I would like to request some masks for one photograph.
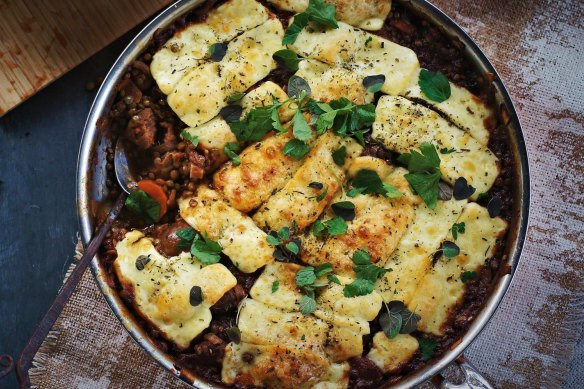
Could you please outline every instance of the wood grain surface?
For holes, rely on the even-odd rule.
[[[0,80],[0,117],[8,111],[60,76],[80,63],[145,19],[172,2],[170,0],[0,0]]]

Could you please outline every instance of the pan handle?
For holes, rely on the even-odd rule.
[[[454,384],[445,380],[441,382],[440,388],[443,389],[494,389],[488,382],[477,370],[473,365],[462,357],[457,359],[456,363],[460,368],[464,374],[464,381],[460,384]]]

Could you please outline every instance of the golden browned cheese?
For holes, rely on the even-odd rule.
[[[333,202],[350,201],[355,205],[355,219],[347,222],[348,228],[347,233],[322,239],[314,237],[312,233],[307,233],[303,238],[301,257],[304,262],[313,265],[325,263],[331,263],[338,274],[352,275],[352,254],[359,249],[366,248],[369,252],[373,262],[385,261],[395,249],[399,241],[412,221],[414,212],[414,203],[420,200],[412,195],[407,182],[403,176],[408,172],[402,168],[395,169],[387,177],[381,174],[390,167],[385,162],[378,160],[379,164],[377,172],[383,180],[399,189],[405,195],[394,199],[375,194],[359,195],[353,198],[349,197],[342,193],[335,197]],[[322,219],[330,219],[335,215],[330,208]],[[369,159],[373,157],[358,157],[355,163],[362,164],[361,158]],[[372,163],[366,165],[372,168]]]
[[[383,372],[388,373],[396,371],[402,368],[413,356],[419,347],[418,341],[412,336],[408,334],[398,334],[395,338],[390,339],[382,332],[378,332],[373,338],[373,345],[367,357],[373,361]]]
[[[381,29],[385,20],[391,9],[391,0],[326,0],[326,3],[332,4],[336,6],[336,19],[367,30],[377,30]],[[305,11],[309,4],[309,0],[268,0],[273,4],[282,9],[299,13]]]
[[[259,209],[253,217],[254,221],[261,227],[277,230],[285,226],[291,227],[294,222],[302,229],[313,223],[324,210],[335,194],[340,188],[340,184],[345,178],[345,173],[353,158],[361,152],[361,146],[355,141],[349,138],[341,138],[328,131],[319,138],[301,166],[283,188],[267,200]],[[347,147],[347,156],[345,165],[340,167],[335,164],[332,157],[332,153],[343,145]],[[308,186],[312,182],[318,182],[323,185],[323,189],[315,189]],[[317,197],[324,193],[325,189],[328,190],[321,201],[317,201]]]
[[[272,133],[268,135],[260,142],[250,145],[240,153],[241,164],[235,167],[230,161],[214,174],[214,186],[229,202],[235,208],[243,212],[248,212],[258,207],[264,202],[276,191],[280,189],[289,181],[300,166],[302,162],[284,154],[281,151],[285,144],[293,138],[292,132],[281,135]]]

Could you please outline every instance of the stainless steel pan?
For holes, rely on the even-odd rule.
[[[103,201],[105,193],[105,149],[108,144],[107,137],[99,132],[96,126],[98,118],[108,110],[115,95],[115,86],[127,67],[147,45],[156,29],[166,27],[182,15],[201,4],[204,0],[181,0],[170,6],[148,24],[132,41],[113,65],[98,93],[92,107],[85,126],[78,160],[77,183],[78,214],[84,244],[88,243],[94,231],[95,222],[90,211],[91,201]],[[429,365],[396,384],[395,388],[408,388],[419,384],[436,375],[458,358],[485,326],[496,310],[508,287],[518,263],[526,234],[529,202],[529,179],[527,155],[520,124],[509,94],[502,81],[496,76],[494,82],[497,103],[509,118],[508,128],[510,141],[510,148],[515,164],[514,210],[506,251],[510,272],[501,276],[483,308],[459,343],[434,364]],[[160,351],[149,341],[146,333],[138,325],[115,291],[108,285],[103,267],[96,256],[92,262],[92,271],[110,307],[135,340],[161,365],[195,387],[203,389],[216,387],[204,380],[182,372],[173,364],[172,357]],[[467,55],[480,74],[490,73],[497,75],[495,69],[474,41],[451,19],[433,5],[423,0],[405,1],[406,6],[427,17],[451,36],[465,43]],[[466,376],[465,386],[443,383],[441,387],[458,388],[482,388],[489,387],[466,362],[461,364]]]

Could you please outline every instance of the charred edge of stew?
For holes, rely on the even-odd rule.
[[[166,104],[166,97],[158,88],[149,73],[149,65],[155,52],[175,34],[193,23],[204,21],[210,9],[226,1],[209,0],[200,7],[184,15],[167,28],[156,31],[150,45],[128,69],[118,87],[118,95],[109,114],[98,121],[98,128],[102,134],[107,131],[113,142],[130,128],[153,124],[156,128],[144,142],[155,142],[159,155],[137,152],[133,157],[140,163],[162,157],[166,151],[164,144],[173,145],[173,135],[176,148],[183,152],[189,146],[178,141],[180,131],[186,127]],[[116,290],[141,327],[146,329],[151,340],[160,350],[174,356],[177,366],[188,370],[213,383],[222,385],[220,373],[225,347],[229,341],[227,330],[234,325],[238,302],[248,293],[261,272],[246,274],[241,272],[224,256],[221,261],[234,275],[238,283],[217,306],[213,307],[214,313],[210,327],[197,337],[186,350],[179,350],[134,310],[131,292],[124,291],[114,272],[113,263],[117,256],[115,246],[131,228],[144,227],[130,215],[124,214],[115,224],[100,249],[100,257],[106,272],[109,285]],[[421,66],[433,71],[441,71],[455,84],[465,87],[490,105],[494,106],[494,90],[489,80],[477,74],[465,55],[462,42],[453,41],[436,26],[408,9],[402,4],[394,2],[391,12],[382,30],[374,33],[414,50],[418,56]],[[495,256],[478,272],[478,277],[466,283],[467,291],[463,300],[453,312],[444,337],[434,339],[438,342],[434,358],[439,358],[455,344],[466,331],[492,291],[495,281],[503,270],[505,238],[498,240]],[[514,178],[513,160],[509,148],[508,130],[498,114],[496,126],[491,132],[489,147],[500,160],[501,173],[489,193],[489,197],[498,196],[502,201],[501,218],[511,222],[513,197],[510,189]],[[350,386],[362,389],[377,387],[383,382],[395,382],[426,365],[419,352],[398,373],[385,374],[363,357],[350,359]],[[175,255],[177,241],[171,239],[172,231],[185,224],[172,207],[159,225],[145,229],[145,233],[154,239],[156,247],[164,256]],[[364,154],[374,156],[395,164],[397,154],[386,150],[367,135]],[[107,185],[114,198],[120,190],[113,175],[113,147],[107,148],[108,170]],[[292,73],[278,66],[266,79],[285,88],[287,79]],[[199,148],[189,148],[200,156],[198,165],[204,176],[213,158]],[[180,181],[168,186],[169,191],[194,191],[194,182],[187,180]],[[377,320],[370,322],[371,335],[364,337],[364,356],[371,349],[372,336],[380,330]],[[263,0],[262,4],[269,8],[285,26],[293,13],[279,10]],[[143,178],[171,180],[162,174],[153,176],[146,170]],[[170,240],[162,239],[170,236]]]

